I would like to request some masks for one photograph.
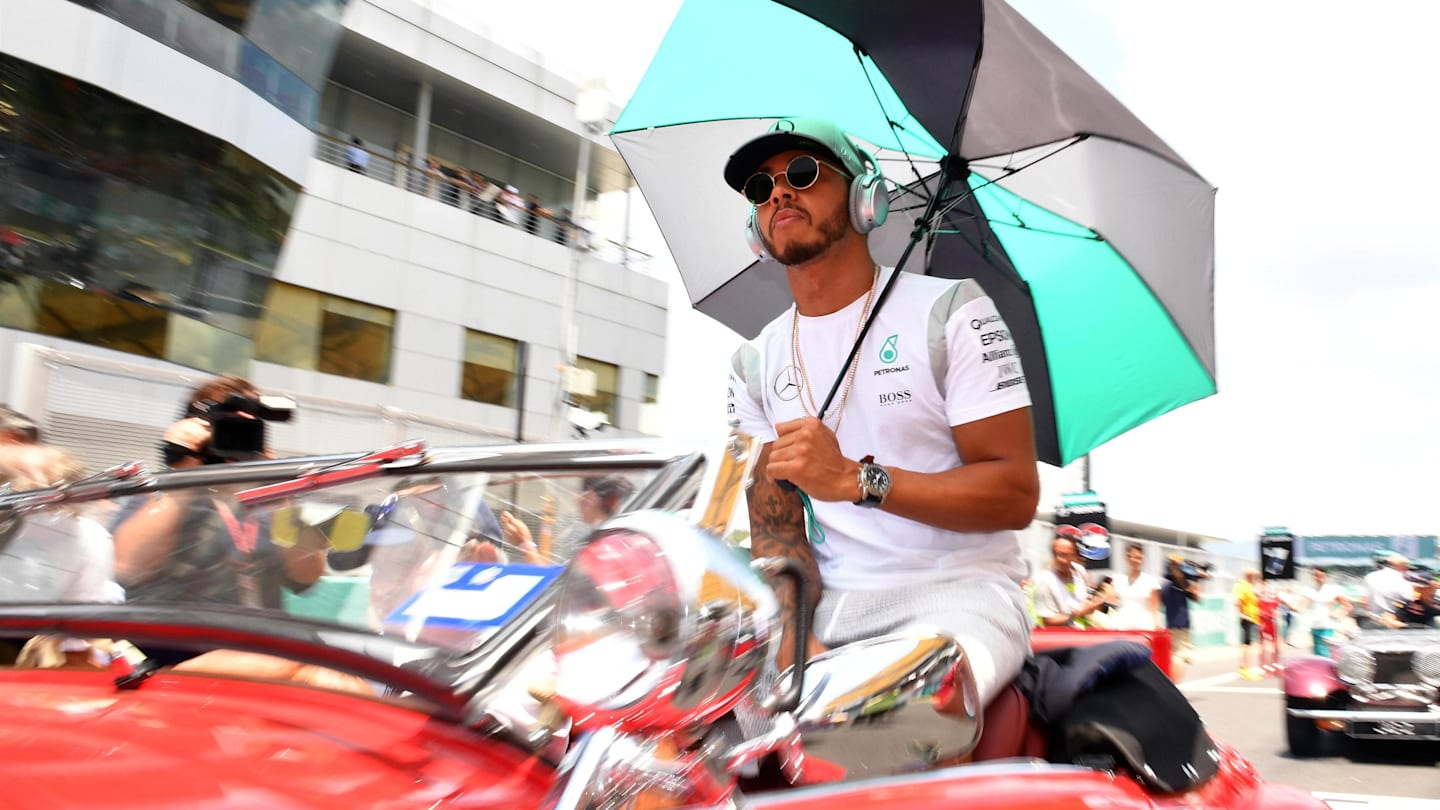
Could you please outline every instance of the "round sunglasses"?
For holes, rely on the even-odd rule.
[[[799,155],[792,159],[781,174],[775,175],[764,172],[757,172],[748,178],[743,187],[743,196],[754,205],[761,206],[768,202],[775,187],[776,178],[783,175],[791,189],[798,191],[810,188],[818,179],[820,166],[824,165],[842,175],[847,175],[842,169],[810,155]]]

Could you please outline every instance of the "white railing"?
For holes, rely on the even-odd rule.
[[[577,246],[603,261],[644,272],[648,267],[652,257],[644,252],[597,234],[542,209],[532,213],[523,207],[507,208],[502,199],[487,200],[482,188],[468,169],[436,158],[434,170],[408,166],[404,161],[317,131],[315,157],[327,163],[352,170],[379,181],[468,210],[475,214],[524,229],[537,237],[568,246]],[[363,161],[356,161],[356,149],[365,155]]]

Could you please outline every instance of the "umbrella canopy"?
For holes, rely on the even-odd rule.
[[[729,154],[785,116],[828,118],[874,152],[893,188],[890,221],[870,235],[871,253],[881,263],[896,264],[913,238],[924,238],[902,269],[944,277],[976,279],[998,304],[1021,352],[1033,405],[1040,460],[1062,465],[1151,418],[1215,392],[1213,313],[1213,187],[1071,59],[1001,0],[889,0],[687,0],[611,134],[660,225],[693,305],[749,338],[791,303],[782,266],[756,262],[741,233],[750,206],[720,179]]]

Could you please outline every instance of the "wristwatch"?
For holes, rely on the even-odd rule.
[[[860,467],[857,478],[858,485],[862,495],[861,499],[854,502],[858,506],[873,508],[879,506],[887,495],[891,487],[891,480],[888,472],[882,467],[873,463],[874,455],[867,455],[860,460]]]

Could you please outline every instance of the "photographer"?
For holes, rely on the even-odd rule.
[[[1193,649],[1189,603],[1200,601],[1200,581],[1209,577],[1206,567],[1190,563],[1178,554],[1170,554],[1160,593],[1161,602],[1164,609],[1166,627],[1172,639],[1172,679],[1177,682],[1182,681],[1186,667],[1191,663]]]
[[[316,582],[325,570],[325,540],[313,529],[299,531],[295,542],[283,548],[272,541],[269,519],[253,520],[236,510],[223,493],[186,489],[133,500],[122,508],[113,525],[116,576],[131,601],[196,601],[272,609],[283,608],[282,589],[301,592]],[[288,419],[288,412],[276,416],[259,407],[260,396],[255,386],[239,376],[224,375],[199,384],[186,402],[185,416],[165,431],[162,447],[166,463],[173,470],[270,456],[264,440],[264,418]]]

